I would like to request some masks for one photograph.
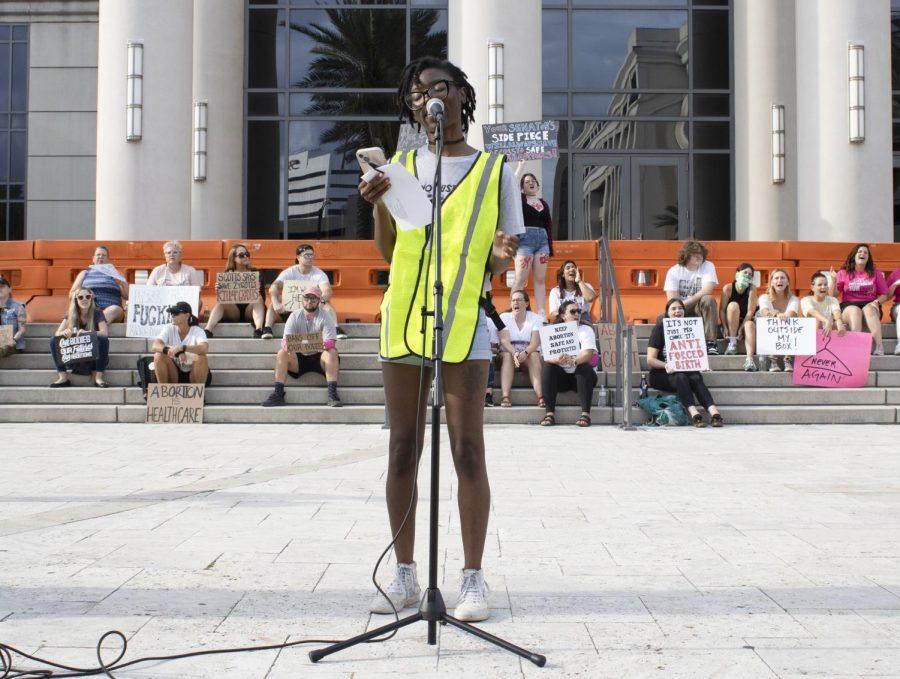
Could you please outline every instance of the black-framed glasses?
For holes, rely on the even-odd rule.
[[[316,301],[318,302],[320,298],[319,297],[310,295],[311,296],[302,296],[302,300],[309,302]]]
[[[304,251],[298,255],[298,257],[309,258],[313,258],[314,256],[314,252],[312,251]]]
[[[451,86],[455,84],[451,81],[446,79],[441,79],[429,85],[426,91],[413,91],[404,96],[404,103],[413,111],[420,110],[426,103],[428,99],[445,99],[449,93]]]
[[[241,252],[236,254],[235,257],[243,259],[251,257],[250,253],[245,252]]]

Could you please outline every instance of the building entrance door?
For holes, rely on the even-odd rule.
[[[569,237],[573,239],[594,240],[602,235],[612,239],[637,239],[670,240],[689,238],[687,183],[687,156],[668,155],[662,156],[614,156],[591,154],[576,156],[573,160],[573,222]]]

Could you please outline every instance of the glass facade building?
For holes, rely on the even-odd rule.
[[[28,25],[4,24],[0,26],[0,240],[19,240],[25,238],[26,162],[27,158],[26,137],[28,102],[27,90],[28,76]]]

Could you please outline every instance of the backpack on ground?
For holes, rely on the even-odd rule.
[[[137,358],[137,363],[138,385],[146,396],[147,391],[150,383],[154,382],[154,373],[150,366],[153,364],[154,358],[151,356],[145,356]]]
[[[688,424],[688,416],[686,411],[676,395],[652,395],[638,400],[637,405],[650,416],[649,426],[682,426]]]

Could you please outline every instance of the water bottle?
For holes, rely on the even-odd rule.
[[[645,374],[642,373],[641,376],[640,385],[639,398],[643,399],[643,398],[647,397],[648,393],[648,386]]]
[[[603,407],[608,405],[608,393],[605,385],[601,385],[599,388],[598,397],[598,406]]]

